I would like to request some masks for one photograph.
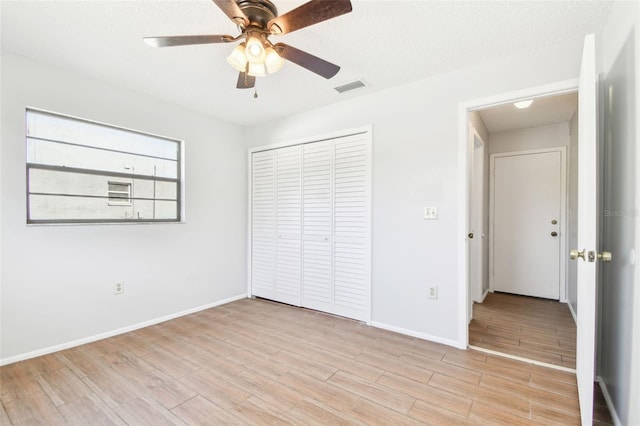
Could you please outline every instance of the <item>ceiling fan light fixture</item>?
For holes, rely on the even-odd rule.
[[[245,53],[247,61],[251,63],[264,63],[266,55],[265,48],[262,41],[258,38],[254,36],[250,36],[246,43]]]
[[[227,58],[228,63],[234,68],[240,72],[245,72],[246,68],[247,60],[245,53],[245,44],[246,43],[242,42],[234,48],[231,54]]]
[[[278,71],[283,67],[284,63],[284,59],[280,57],[277,52],[270,46],[265,49],[266,54],[265,61],[265,65],[268,73],[272,74]]]

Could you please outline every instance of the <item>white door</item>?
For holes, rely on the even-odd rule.
[[[474,301],[478,302],[482,302],[483,291],[484,263],[484,236],[483,232],[484,218],[484,173],[485,157],[484,144],[475,130],[472,141],[473,139],[474,152],[472,170],[471,194],[469,218],[470,239],[469,276],[471,292]]]
[[[275,298],[275,245],[274,241],[275,231],[275,170],[274,151],[255,152],[252,156],[252,171],[251,250],[251,291],[254,296],[262,297],[271,299]]]
[[[302,306],[327,312],[333,312],[333,252],[332,248],[333,240],[333,178],[333,141],[323,141],[303,145],[303,204],[302,208],[303,216],[303,264],[302,287]]]
[[[505,154],[493,154],[492,159],[492,194],[493,290],[503,292],[558,300],[560,281],[560,227],[562,199],[563,194],[562,187],[563,156],[560,150]]]
[[[333,156],[334,170],[334,197],[333,201],[334,221],[334,268],[333,272],[334,292],[334,314],[365,321],[370,321],[371,290],[371,139],[367,133],[335,139]]]
[[[597,78],[595,64],[595,42],[593,34],[585,38],[580,75],[579,90],[579,135],[578,172],[578,250],[582,251],[584,259],[578,259],[577,280],[577,331],[576,368],[582,425],[592,425],[595,351],[596,277],[597,215],[597,165],[596,122],[597,118],[596,93]],[[590,260],[589,252],[593,253]]]
[[[300,289],[301,275],[301,206],[302,202],[301,173],[301,146],[294,146],[275,150],[276,175],[275,184],[276,253],[275,296],[274,300],[298,306],[301,304],[301,293]]]

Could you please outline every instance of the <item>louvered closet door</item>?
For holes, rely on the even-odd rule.
[[[276,271],[275,296],[274,300],[299,306],[301,302],[301,274],[302,270],[301,245],[301,213],[302,203],[301,172],[301,146],[295,146],[275,150],[276,170],[275,189],[276,195],[275,205],[276,211]]]
[[[275,268],[276,262],[274,237],[276,229],[275,222],[275,164],[273,151],[257,152],[252,155],[252,224],[251,277],[252,295],[272,299],[275,295]]]
[[[267,151],[253,154],[252,209],[252,295],[366,321],[370,320],[371,280],[370,266],[371,246],[371,139],[368,133]]]
[[[302,289],[302,306],[327,312],[333,312],[332,247],[332,166],[333,144],[331,140],[303,145],[303,262]]]
[[[333,201],[334,217],[334,313],[340,315],[361,320],[368,320],[370,309],[370,249],[371,245],[370,226],[371,190],[370,180],[371,152],[368,138],[363,135],[356,135],[334,140],[334,197]]]

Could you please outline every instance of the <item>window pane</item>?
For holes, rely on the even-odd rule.
[[[29,206],[31,214],[31,220],[76,220],[81,221],[88,220],[131,219],[134,215],[132,205],[114,206],[110,206],[105,198],[96,198],[50,195],[30,195],[29,200]]]
[[[108,184],[108,188],[110,192],[124,192],[128,194],[130,190],[130,185],[132,184],[126,183],[119,183],[109,182]]]
[[[29,193],[35,193],[56,194],[79,195],[102,197],[105,204],[108,196],[109,181],[113,178],[108,176],[83,174],[53,170],[46,170],[29,168]]]
[[[29,195],[29,209],[31,213],[31,221],[80,221],[139,220],[151,221],[156,220],[177,220],[177,201],[134,201],[127,205],[108,205],[104,199],[84,197],[77,197],[53,195]]]
[[[28,110],[27,121],[27,136],[31,136],[50,140],[75,143],[79,142],[83,145],[159,157],[176,160],[178,159],[178,142],[128,130],[41,111]]]
[[[177,178],[178,163],[174,160],[169,160],[111,151],[107,151],[90,147],[72,145],[34,139],[27,139],[27,161],[31,163],[89,169],[104,171],[172,178]]]
[[[171,219],[177,217],[177,210],[178,206],[176,201],[156,201],[155,206],[155,215],[157,219]]]
[[[28,186],[28,222],[178,221],[180,216],[180,171],[181,167],[180,142],[125,129],[51,113],[27,109],[27,135],[26,139]]]

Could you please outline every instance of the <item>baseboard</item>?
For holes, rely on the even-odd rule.
[[[606,384],[602,378],[599,375],[596,379],[601,389],[606,403],[615,426],[623,426],[616,411]]]
[[[403,328],[390,325],[383,323],[372,321],[370,325],[377,328],[383,329],[418,338],[424,340],[442,344],[455,347],[460,348],[459,342],[455,340],[445,339],[440,337],[427,334]]]
[[[244,293],[242,294],[186,310],[121,328],[76,340],[56,345],[3,359],[0,359],[0,366],[2,366],[48,354],[71,348],[129,332],[187,315],[235,301],[246,298],[248,294]]]
[[[482,304],[488,295],[490,291],[488,290],[490,289],[486,289],[483,294],[481,298],[480,304],[481,302]]]
[[[571,303],[567,302],[569,309],[574,320],[574,323],[577,324],[577,315],[572,306]]]

